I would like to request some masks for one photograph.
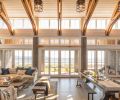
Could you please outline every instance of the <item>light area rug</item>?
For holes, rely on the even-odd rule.
[[[51,100],[57,100],[58,94],[57,96],[57,92],[58,82],[56,81],[50,81],[50,85],[51,87],[50,92],[47,97],[46,95],[45,98],[45,99],[44,98],[44,96],[42,94],[38,94],[37,96],[37,100]],[[17,100],[35,100],[35,97],[32,91],[33,86],[31,86],[27,88],[20,91],[19,92],[19,96],[18,94]]]

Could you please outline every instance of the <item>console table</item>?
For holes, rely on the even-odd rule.
[[[90,83],[94,85],[95,88],[99,88],[103,93],[101,94],[103,94],[100,100],[109,100],[110,97],[111,99],[111,100],[115,100],[113,99],[112,99],[115,95],[115,93],[119,93],[120,91],[120,84],[118,84],[113,81],[109,79],[101,80],[97,80],[92,77],[90,77],[81,72],[79,74],[81,79],[81,77],[83,77],[87,79],[88,80],[90,81],[87,83],[86,84]]]

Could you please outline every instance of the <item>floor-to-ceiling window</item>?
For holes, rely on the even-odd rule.
[[[50,50],[50,73],[51,75],[55,75],[58,74],[58,50]]]
[[[105,51],[103,50],[88,50],[87,55],[87,60],[88,70],[99,70],[103,68],[104,66],[105,68]]]
[[[22,67],[23,65],[23,61],[22,58],[23,60],[22,56],[23,58],[23,54],[22,50],[15,50],[15,67]]]
[[[94,70],[95,68],[95,51],[93,50],[88,50],[87,55],[87,60],[88,66],[88,70]]]
[[[45,74],[48,75],[46,74],[55,75],[66,75],[64,76],[73,75],[77,75],[78,73],[78,63],[77,65],[78,58],[78,54],[74,55],[76,54],[74,53],[78,53],[76,49],[76,52],[75,51],[75,50],[67,50],[59,49],[55,50],[49,49],[51,50],[46,50],[42,51],[44,52],[44,55],[42,57],[44,58],[43,65],[45,65],[41,67],[41,74]]]
[[[70,67],[69,69],[70,60],[69,62],[70,57],[69,50],[62,50],[61,53],[61,75],[69,75]]]

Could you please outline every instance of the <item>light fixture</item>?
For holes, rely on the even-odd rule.
[[[34,11],[37,12],[42,12],[43,10],[43,1],[41,0],[34,0]]]
[[[85,11],[85,0],[77,0],[76,3],[76,11],[80,13],[81,12]]]

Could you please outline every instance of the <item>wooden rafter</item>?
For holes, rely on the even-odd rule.
[[[58,36],[61,36],[62,34],[61,26],[62,16],[62,0],[57,0],[57,7],[58,19]]]
[[[82,35],[84,36],[86,34],[87,26],[92,15],[94,11],[97,4],[98,0],[89,0],[86,13],[86,16],[83,23],[82,30]]]
[[[113,13],[110,21],[105,31],[105,35],[108,36],[109,36],[110,33],[114,24],[115,24],[120,17],[120,12],[118,10],[118,3],[120,3],[120,0],[117,2],[117,4]]]
[[[1,6],[0,11],[0,17],[4,22],[7,26],[10,33],[10,35],[14,35],[14,31],[11,24],[9,19],[7,13],[3,4],[4,3],[0,1],[0,8]]]
[[[33,29],[34,35],[38,35],[38,29],[37,24],[35,20],[34,14],[33,14],[32,1],[30,0],[21,0],[27,14],[31,22]]]

